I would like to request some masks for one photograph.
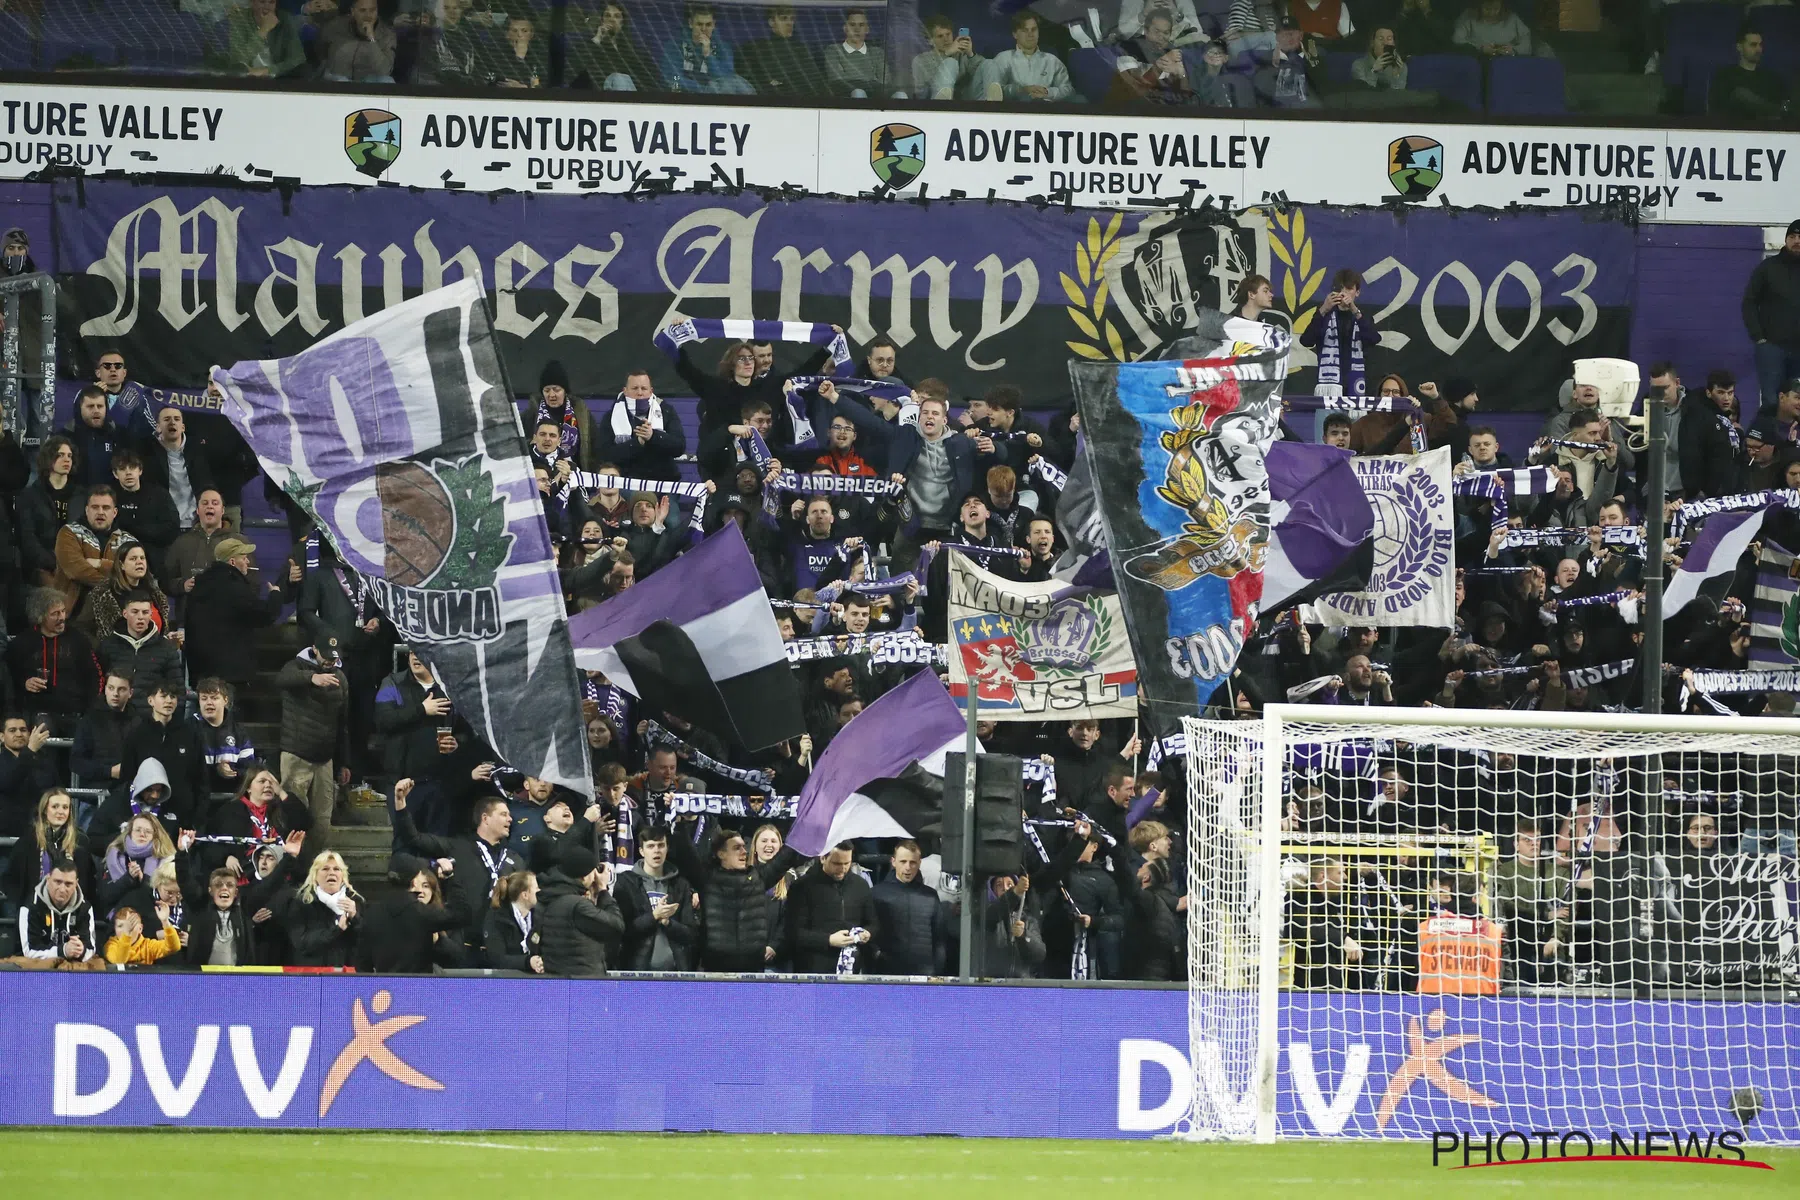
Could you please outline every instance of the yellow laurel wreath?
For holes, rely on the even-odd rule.
[[[1108,285],[1103,269],[1120,248],[1123,212],[1114,214],[1103,232],[1097,218],[1090,217],[1085,241],[1077,243],[1076,262],[1079,283],[1066,273],[1058,273],[1061,283],[1070,303],[1065,309],[1077,329],[1091,341],[1067,341],[1066,345],[1078,356],[1093,360],[1129,361],[1136,356],[1128,353],[1118,329],[1105,315],[1108,296]]]
[[[1294,209],[1291,216],[1279,208],[1268,213],[1271,254],[1284,265],[1277,290],[1283,306],[1294,318],[1294,335],[1304,334],[1317,312],[1309,303],[1318,292],[1325,275],[1325,267],[1313,268],[1314,252],[1313,242],[1307,235],[1303,210]]]

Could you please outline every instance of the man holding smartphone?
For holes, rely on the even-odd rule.
[[[1001,100],[998,73],[989,59],[975,53],[969,28],[955,28],[949,16],[936,14],[926,19],[925,26],[932,47],[915,57],[912,64],[914,95],[940,100]]]

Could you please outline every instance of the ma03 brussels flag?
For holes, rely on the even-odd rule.
[[[805,732],[799,690],[753,560],[737,524],[729,521],[699,545],[619,595],[576,616],[569,625],[578,666],[601,671],[613,683],[643,700],[652,709],[671,712],[747,749],[760,750]]]
[[[1169,716],[1198,711],[1230,673],[1253,624],[1263,589],[1263,565],[1270,529],[1270,492],[1265,456],[1278,430],[1281,384],[1286,372],[1289,339],[1272,329],[1265,345],[1233,355],[1238,340],[1216,325],[1209,337],[1184,341],[1201,351],[1181,361],[1116,364],[1076,362],[1069,365],[1110,554],[1138,667],[1140,699]]]
[[[519,422],[503,377],[483,293],[466,279],[386,309],[287,359],[240,363],[212,373],[226,397],[225,413],[256,454],[264,471],[311,515],[342,561],[366,578],[378,606],[443,684],[459,715],[516,769],[591,796],[592,784],[567,621],[549,538]]]

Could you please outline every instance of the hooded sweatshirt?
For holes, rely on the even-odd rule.
[[[72,937],[80,937],[84,947],[82,962],[91,959],[96,953],[95,928],[92,910],[78,884],[67,905],[58,908],[48,897],[49,880],[47,875],[37,886],[30,905],[19,910],[20,943],[25,955],[32,958],[55,959],[62,957],[64,944]]]
[[[178,836],[181,821],[172,798],[168,775],[159,758],[145,757],[133,773],[127,799],[115,795],[103,803],[91,822],[95,843],[108,843],[125,829],[132,817],[142,813],[154,816],[162,822],[172,840]],[[151,787],[162,787],[161,798],[144,795]]]

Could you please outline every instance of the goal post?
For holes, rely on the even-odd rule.
[[[1177,1137],[1265,1141],[1296,1136],[1415,1136],[1426,1130],[1531,1120],[1529,1128],[1686,1127],[1737,1120],[1765,1139],[1800,1140],[1800,966],[1796,799],[1800,792],[1800,722],[1782,719],[1280,704],[1249,720],[1183,720],[1187,758],[1188,1014],[1192,1101]],[[1433,1056],[1436,1066],[1414,1078],[1403,1064]]]

